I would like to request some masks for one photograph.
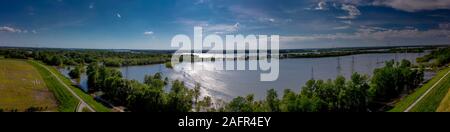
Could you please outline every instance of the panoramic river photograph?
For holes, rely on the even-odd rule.
[[[0,113],[31,112],[45,113],[62,112],[155,113],[186,113],[173,115],[168,114],[166,119],[179,123],[170,125],[180,127],[199,127],[207,129],[218,127],[271,127],[272,123],[281,123],[275,112],[297,113],[354,112],[372,113],[399,112],[450,112],[450,0],[444,0],[227,0],[19,0],[0,0]],[[221,117],[198,118],[215,112]],[[242,113],[243,117],[226,117],[232,113]],[[246,115],[253,112],[257,115]]]

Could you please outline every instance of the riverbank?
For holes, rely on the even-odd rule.
[[[450,87],[450,78],[446,77],[444,77],[449,71],[450,73],[450,68],[446,68],[441,70],[440,70],[433,79],[427,82],[422,86],[411,93],[407,96],[403,98],[398,101],[393,109],[389,110],[391,112],[401,112],[405,111],[417,100],[423,95],[425,95],[416,105],[407,111],[416,112],[434,112],[438,108],[441,101],[444,97]],[[442,80],[439,82],[437,81]]]
[[[52,85],[50,85],[53,89],[53,91],[56,95],[57,99],[58,99],[61,106],[59,110],[59,111],[66,112],[72,112],[76,111],[78,106],[80,106],[80,100],[84,103],[90,106],[94,111],[101,112],[107,112],[111,111],[110,109],[99,103],[91,96],[85,93],[80,89],[76,87],[74,87],[71,81],[67,78],[60,74],[60,72],[55,69],[56,68],[46,66],[40,62],[32,60],[27,61],[40,71],[41,75],[46,77],[47,78],[46,83]]]

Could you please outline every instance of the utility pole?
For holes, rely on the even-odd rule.
[[[337,65],[338,75],[341,75],[341,62],[339,61],[341,61],[339,56],[337,59]]]
[[[128,64],[126,64],[125,67],[126,67],[126,71],[125,78],[128,79],[129,69]],[[125,58],[128,58],[125,60],[129,60],[128,56],[129,57],[127,54]],[[125,62],[125,61],[124,60],[124,62]]]
[[[159,73],[162,73],[162,64],[159,64]],[[161,63],[162,61],[161,56],[159,59]]]
[[[352,58],[352,62],[351,69],[351,73],[352,75],[355,71],[354,68],[355,62],[354,58],[355,59],[353,55]]]

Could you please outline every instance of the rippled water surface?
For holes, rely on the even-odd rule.
[[[203,95],[208,95],[214,98],[227,100],[237,96],[244,96],[250,94],[254,94],[257,99],[261,99],[265,96],[268,89],[276,89],[280,94],[286,89],[291,89],[298,92],[305,83],[311,78],[320,79],[332,79],[339,75],[342,75],[348,78],[353,71],[369,75],[370,76],[375,68],[384,67],[384,62],[392,59],[397,60],[406,59],[415,63],[415,58],[422,56],[426,53],[388,53],[384,54],[366,54],[338,57],[316,58],[288,59],[284,59],[280,60],[280,72],[278,80],[270,82],[260,82],[260,73],[264,71],[228,71],[206,70],[185,70],[189,63],[182,63],[175,66],[174,69],[168,69],[163,65],[157,65],[135,66],[125,67],[119,68],[125,78],[137,80],[142,82],[145,75],[152,74],[160,72],[171,80],[181,80],[185,82],[188,87],[192,87],[197,82],[201,83]],[[216,66],[214,62],[195,62],[195,66],[207,68]],[[86,77],[83,76],[80,84],[83,89],[87,89],[87,84]],[[67,74],[67,70],[62,69],[61,72]]]

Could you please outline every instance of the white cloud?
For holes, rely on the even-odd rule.
[[[347,11],[348,15],[346,16],[340,16],[336,18],[345,19],[353,19],[360,15],[361,15],[361,13],[359,9],[355,6],[354,5],[342,4],[342,5],[341,9],[345,11]]]
[[[238,5],[235,5],[230,7],[229,6],[229,10],[236,15],[237,19],[241,21],[248,21],[252,22],[256,20],[258,22],[266,23],[271,22],[269,23],[274,23],[276,19],[272,16],[267,14],[267,12],[263,10],[256,8],[249,8]]]
[[[6,26],[2,26],[4,27],[0,27],[0,32],[5,32],[16,33],[20,33],[23,31],[20,29],[18,29]]]
[[[237,32],[240,28],[240,23],[236,23],[232,25],[230,24],[221,24],[209,25],[205,27],[204,28],[205,31],[214,33],[219,34],[225,34]]]
[[[121,14],[117,13],[116,15],[118,18],[122,18]]]
[[[224,34],[233,33],[239,31],[240,28],[241,30],[241,25],[238,21],[234,24],[222,24],[224,23],[216,24],[211,24],[207,21],[198,20],[186,19],[178,19],[178,20],[174,22],[177,23],[192,27],[197,26],[203,27],[204,31],[209,32],[207,33]]]
[[[145,34],[143,35],[150,36],[154,34],[154,32],[152,31],[147,31],[143,33]]]
[[[4,27],[0,27],[0,32],[15,33],[25,33],[23,34],[31,33],[35,34],[37,33],[36,30],[32,30],[20,29],[7,26],[2,26]]]
[[[352,24],[352,21],[351,20],[347,20],[345,21],[341,21],[342,23],[350,25]]]
[[[199,26],[203,27],[208,26],[208,21],[195,20],[189,19],[181,19],[183,18],[176,20],[175,23],[181,24],[189,26]]]
[[[207,0],[197,0],[194,4],[196,5],[203,4],[209,1]]]
[[[378,27],[372,27],[362,26],[359,30],[353,33],[346,33],[326,34],[322,34],[303,36],[282,36],[281,40],[284,42],[296,42],[303,41],[326,40],[354,40],[375,41],[384,42],[398,40],[396,41],[406,42],[410,40],[416,40],[423,41],[436,39],[434,40],[441,40],[443,39],[450,40],[450,29],[433,29],[425,30],[421,31],[416,28],[408,28],[395,30]]]
[[[341,30],[350,28],[350,26],[348,25],[344,26],[341,26],[332,28],[335,30]]]
[[[401,10],[411,12],[413,12],[425,10],[447,9],[450,9],[450,0],[375,0],[372,5],[385,6]]]
[[[375,1],[373,0],[328,0],[330,1],[334,3],[334,2],[339,3],[345,4],[358,5],[364,5],[370,3],[371,1]],[[336,4],[335,6],[337,6]]]
[[[330,0],[330,1],[338,3],[356,5],[360,6],[361,5],[383,6],[389,7],[400,10],[410,12],[422,11],[427,10],[448,9],[450,9],[450,0]]]
[[[271,22],[275,22],[275,19],[271,18],[269,18],[270,23]]]
[[[326,2],[322,1],[318,3],[317,5],[318,6],[313,9],[317,10],[327,10],[327,9],[326,5],[327,6]]]

